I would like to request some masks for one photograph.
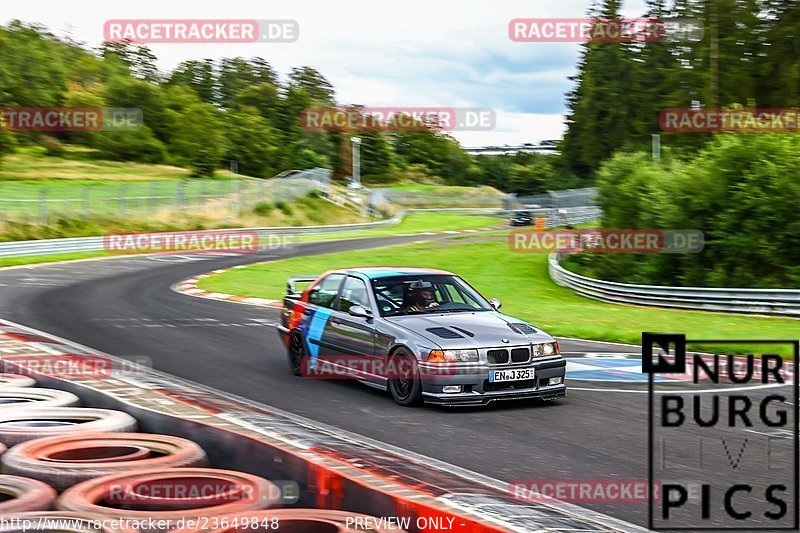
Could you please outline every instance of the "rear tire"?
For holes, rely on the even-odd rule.
[[[306,349],[304,340],[300,332],[295,330],[290,335],[287,352],[290,370],[294,376],[302,376],[302,372],[303,358],[307,357]]]
[[[417,360],[411,352],[404,348],[400,348],[395,353],[390,356],[390,363],[389,368],[399,375],[394,379],[389,379],[389,389],[395,402],[400,405],[407,407],[419,405],[422,403],[422,388],[418,370]]]

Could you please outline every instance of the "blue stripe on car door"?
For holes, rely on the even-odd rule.
[[[323,334],[329,318],[332,313],[332,309],[322,308],[317,308],[310,322],[307,336],[311,368],[315,367],[317,358],[319,354],[319,342],[321,342]]]

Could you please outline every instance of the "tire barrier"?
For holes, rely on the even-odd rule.
[[[321,509],[347,509],[383,518],[370,522],[390,530],[431,531],[451,523],[453,533],[499,533],[512,530],[585,531],[645,533],[646,529],[598,512],[587,511],[567,503],[552,506],[522,502],[508,494],[508,485],[491,479],[491,484],[475,480],[469,473],[396,452],[351,435],[343,435],[286,413],[259,405],[141,367],[129,372],[76,383],[60,377],[40,376],[39,385],[76,393],[87,406],[125,411],[137,418],[140,426],[150,433],[163,433],[190,439],[202,447],[215,467],[250,472],[264,478],[256,478],[270,488],[265,502],[247,501],[242,485],[223,479],[214,494],[193,497],[159,494],[147,489],[165,485],[181,485],[189,481],[183,471],[200,472],[206,480],[219,470],[182,468],[136,471],[84,481],[66,490],[54,504],[56,508],[88,518],[131,520],[126,524],[141,529],[141,533],[163,533],[167,528],[192,527],[165,520],[151,526],[150,517],[194,519],[255,512],[282,504]],[[98,355],[95,351],[4,320],[0,319],[0,350],[27,358],[41,353],[47,343],[47,353],[66,360],[77,354]],[[295,531],[341,530],[341,521],[335,530],[325,521],[337,523],[333,517],[316,515],[317,511],[279,510],[274,513],[301,512],[300,519],[318,521],[312,526],[295,519]],[[108,481],[134,481],[139,485],[120,494],[110,492]],[[136,448],[120,453],[131,464],[149,452]],[[370,531],[360,523],[350,523],[351,530]],[[0,509],[0,518],[21,511]],[[123,506],[127,497],[133,505]]]
[[[44,511],[42,512],[32,512],[3,516],[3,525],[0,525],[0,533],[127,533],[139,533],[133,529],[112,529],[109,523],[105,523],[103,527],[98,527],[102,522],[102,517],[63,511]]]
[[[216,524],[216,528],[197,524],[195,528],[188,527],[171,532],[174,533],[236,533],[265,533],[276,530],[285,533],[332,533],[356,531],[374,533],[406,533],[394,524],[390,529],[380,528],[375,525],[377,521],[376,517],[343,511],[312,509],[280,509],[272,511],[260,511],[213,517],[207,524]]]
[[[92,433],[99,432],[129,433],[137,430],[137,420],[125,412],[105,409],[80,408],[72,407],[56,407],[50,408],[42,407],[33,409],[24,409],[0,410],[0,443],[11,446],[34,439],[59,435]]]
[[[0,517],[4,517],[6,514],[30,511],[43,511],[51,509],[56,498],[57,494],[55,490],[41,481],[10,475],[0,475]]]
[[[263,478],[239,472],[206,468],[174,468],[136,471],[100,477],[85,481],[66,490],[59,498],[56,504],[58,509],[96,515],[114,519],[123,519],[145,523],[159,523],[157,531],[164,531],[179,526],[181,520],[197,520],[209,516],[240,513],[266,509],[277,505],[280,501],[280,488]]]
[[[207,463],[207,456],[203,449],[191,441],[177,437],[151,434],[125,433],[92,433],[42,438],[28,441],[13,447],[0,458],[3,472],[40,480],[61,491],[84,481],[99,477],[145,470],[185,467],[204,467]]]
[[[69,392],[52,389],[13,387],[7,387],[5,388],[0,388],[0,412],[15,410],[22,408],[67,407],[71,407],[79,405],[80,401],[77,396]]]
[[[0,373],[0,389],[9,387],[16,388],[34,387],[37,385],[37,381],[33,378],[24,375],[9,373]]]

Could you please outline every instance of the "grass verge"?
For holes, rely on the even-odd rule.
[[[10,257],[0,258],[0,268],[13,266],[39,264],[46,263],[103,257],[114,255],[104,251],[98,251],[96,252],[82,252],[44,255],[30,256]]]
[[[442,231],[450,231],[485,228],[505,223],[503,220],[495,217],[478,215],[465,215],[453,213],[413,213],[408,215],[398,224],[394,226],[371,229],[359,230],[344,233],[312,235],[300,237],[299,242],[306,242],[326,240],[338,240],[356,238],[364,238],[399,235],[409,233],[420,233]]]
[[[779,339],[797,338],[800,322],[792,319],[626,306],[603,303],[582,297],[552,282],[547,271],[547,256],[543,254],[523,254],[510,251],[504,237],[478,239],[475,235],[471,240],[467,238],[389,247],[380,249],[287,259],[233,270],[201,280],[199,286],[206,290],[264,298],[282,298],[286,280],[291,275],[313,274],[336,268],[355,266],[416,266],[438,268],[453,271],[466,279],[488,298],[496,297],[503,301],[503,312],[524,319],[555,335],[638,344],[643,331],[685,333],[688,338]],[[757,354],[768,350],[763,346],[751,346]],[[713,349],[708,344],[697,347],[704,350]]]
[[[434,228],[441,231],[479,228],[498,223],[498,218],[482,216],[470,216],[447,213],[419,213],[409,215],[399,224],[391,227],[356,231],[339,234],[304,235],[299,237],[299,242],[310,242],[314,241],[387,236],[418,232],[429,231]],[[100,257],[118,254],[110,254],[104,251],[0,258],[0,267],[34,264]],[[310,216],[318,216],[326,211],[318,208],[323,207],[327,208],[330,204],[326,202],[324,206],[318,206],[317,201],[324,201],[312,198],[300,200],[301,213],[306,213]],[[265,207],[261,209],[271,213],[284,213],[279,207]],[[314,222],[325,223],[336,223],[325,220],[314,219]],[[294,210],[295,204],[288,204],[297,218],[298,214]],[[330,206],[338,210],[342,209],[335,206]],[[345,209],[341,212],[349,214]]]

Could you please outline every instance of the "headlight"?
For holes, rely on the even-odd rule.
[[[468,349],[464,350],[433,350],[428,354],[427,362],[432,363],[474,362],[477,362],[479,359],[477,350],[473,349]]]
[[[533,357],[551,356],[559,353],[557,343],[553,343],[533,344]]]

